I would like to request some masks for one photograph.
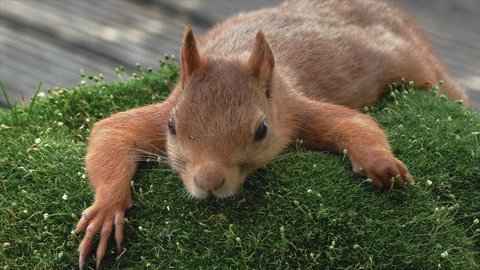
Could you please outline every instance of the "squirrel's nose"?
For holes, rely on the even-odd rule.
[[[194,180],[195,184],[207,191],[214,191],[220,188],[225,182],[225,174],[223,170],[214,166],[210,165],[206,165],[198,169],[197,170],[194,176]]]

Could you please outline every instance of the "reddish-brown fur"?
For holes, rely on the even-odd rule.
[[[179,172],[187,190],[193,196],[201,198],[211,195],[219,197],[231,196],[236,192],[250,173],[272,160],[289,144],[301,138],[307,146],[338,151],[347,150],[354,171],[365,174],[372,179],[372,187],[390,189],[392,177],[397,188],[407,181],[413,184],[413,179],[404,164],[393,156],[385,135],[373,119],[356,111],[372,104],[380,98],[389,84],[404,77],[427,88],[440,80],[446,80],[440,93],[447,93],[451,99],[462,99],[468,104],[465,94],[451,78],[444,67],[431,52],[423,35],[402,12],[387,4],[374,0],[334,1],[286,1],[278,7],[238,15],[216,26],[199,40],[198,45],[190,29],[186,31],[182,49],[182,69],[180,81],[166,101],[113,115],[95,124],[90,137],[86,159],[86,168],[95,192],[95,201],[83,214],[77,226],[77,232],[87,231],[79,247],[80,255],[79,263],[81,269],[92,246],[92,239],[97,232],[102,231],[97,251],[97,268],[104,255],[108,239],[114,226],[118,252],[122,246],[124,211],[131,206],[130,182],[139,159],[145,154],[166,154],[173,168]],[[268,127],[265,138],[255,139],[263,122]]]

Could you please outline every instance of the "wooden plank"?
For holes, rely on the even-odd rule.
[[[5,26],[2,31],[2,54],[0,57],[2,63],[12,63],[7,67],[2,66],[1,77],[9,92],[13,92],[17,93],[22,92],[28,97],[32,94],[40,80],[44,81],[44,88],[50,88],[57,86],[72,86],[81,80],[79,73],[82,68],[91,73],[96,73],[103,70],[108,70],[112,78],[114,73],[109,63],[93,62],[88,59],[84,53],[78,55],[69,50],[55,48],[51,41],[43,39],[34,35],[24,35]],[[8,72],[13,69],[17,69],[15,73]]]
[[[433,48],[446,65],[453,76],[467,91],[472,102],[472,106],[480,111],[480,30],[480,1],[474,0],[459,0],[455,1],[445,0],[438,0],[434,1],[424,0],[395,0],[394,3],[406,11],[426,33],[430,41]]]
[[[181,1],[175,0],[143,0],[144,3],[152,3],[160,6],[165,9],[187,16],[194,23],[196,23],[202,26],[209,26],[221,20],[223,20],[237,13],[246,11],[255,10],[268,6],[273,6],[281,3],[283,0],[247,0],[237,1],[213,0],[185,0]]]
[[[192,24],[196,35],[202,34],[214,23],[239,12],[279,4],[282,0],[251,0],[239,1],[209,0],[126,0],[104,1],[66,1],[56,0],[47,2],[28,0],[0,0],[0,6],[0,77],[12,92],[16,94],[27,89],[31,89],[27,96],[32,94],[40,78],[46,82],[46,88],[54,85],[73,86],[80,80],[78,73],[82,68],[92,74],[103,73],[107,79],[117,79],[113,71],[115,66],[122,64],[133,73],[135,63],[139,62],[145,66],[157,66],[157,62],[165,53],[178,55],[185,24]],[[415,21],[425,30],[432,41],[432,45],[457,79],[471,93],[480,93],[480,31],[480,0],[435,0],[388,0],[393,2],[408,12]],[[471,94],[475,104],[480,110],[480,98],[475,94]]]
[[[108,40],[109,36],[118,35],[121,30],[128,32],[128,29],[123,29],[116,27],[109,27],[110,25],[103,26],[98,24],[94,21],[84,18],[81,8],[74,12],[66,12],[58,7],[61,5],[50,5],[44,2],[19,2],[14,2],[13,7],[5,9],[3,16],[15,17],[16,20],[24,22],[29,27],[34,27],[45,32],[52,33],[59,38],[64,40],[74,45],[81,45],[107,57],[113,60],[121,59],[125,56],[120,53],[127,48],[124,45],[131,41],[131,35],[121,35],[127,40]],[[75,7],[83,1],[71,1],[71,6]],[[105,48],[103,51],[97,48]]]
[[[59,45],[60,37],[72,41],[72,31],[84,36],[89,34],[78,27],[71,27],[61,15],[59,11],[47,6],[18,6],[19,2],[13,2],[16,7],[12,9],[15,16],[20,15],[31,24],[41,24],[47,22],[48,17],[42,17],[42,13],[54,18],[55,24],[46,24],[46,26],[61,24],[67,27],[67,31],[61,32],[58,27],[54,30],[61,33],[57,37],[45,35],[41,32],[21,27],[10,27],[2,22],[2,34],[9,27],[9,32],[2,36],[2,50],[7,52],[1,56],[1,63],[12,63],[23,72],[9,72],[12,68],[1,70],[1,77],[10,93],[14,94],[17,99],[20,92],[26,92],[26,96],[32,95],[39,80],[44,80],[44,87],[49,88],[56,86],[74,86],[80,79],[79,70],[83,69],[91,74],[103,73],[107,79],[116,79],[113,69],[116,63],[112,61],[106,61],[91,51],[87,52],[75,48],[75,44],[67,47]],[[133,64],[139,60],[141,53],[134,50],[138,47],[130,41],[125,47],[120,49],[122,55],[132,55],[137,58],[131,61],[132,65],[130,72],[134,71]],[[157,66],[157,59],[162,58],[163,52],[154,57],[145,50],[143,60],[149,60],[151,66]],[[103,50],[110,50],[111,48],[102,44],[95,44],[96,48]],[[173,51],[177,51],[179,43],[169,44]],[[34,77],[24,73],[29,70],[35,73]],[[183,27],[179,27],[179,33],[183,33]],[[49,77],[57,83],[50,83]],[[71,16],[62,16],[74,20]],[[121,24],[114,27],[121,29]],[[24,65],[25,60],[31,65]],[[39,17],[31,16],[40,13]],[[150,45],[151,49],[156,45]]]

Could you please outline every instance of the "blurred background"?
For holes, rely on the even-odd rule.
[[[39,82],[43,82],[42,91],[56,87],[72,87],[81,80],[80,69],[91,75],[103,74],[107,81],[117,80],[114,68],[121,65],[125,67],[128,73],[136,72],[136,63],[140,63],[143,67],[158,67],[158,61],[166,54],[178,55],[185,25],[191,25],[197,36],[203,33],[215,23],[236,13],[279,4],[282,0],[81,0],[0,0],[0,77],[11,99],[25,99],[27,102],[34,93]],[[427,34],[433,47],[448,67],[452,74],[467,91],[472,101],[472,106],[480,112],[480,0],[387,0],[406,10]],[[6,107],[5,98],[0,93],[0,107]]]

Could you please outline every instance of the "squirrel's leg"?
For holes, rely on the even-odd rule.
[[[79,247],[79,265],[82,270],[86,258],[91,248],[92,240],[97,232],[101,233],[96,255],[98,269],[105,253],[107,242],[115,225],[115,238],[117,246],[117,252],[121,252],[121,244],[123,240],[123,226],[125,210],[132,205],[130,189],[130,182],[137,166],[138,160],[148,152],[158,153],[164,151],[167,128],[167,121],[171,108],[171,101],[166,101],[160,104],[146,106],[113,115],[95,124],[90,135],[87,154],[85,160],[87,173],[95,193],[94,203],[84,211],[76,229],[77,233],[85,231],[85,235]]]
[[[326,149],[331,149],[339,152],[346,149],[355,172],[366,174],[372,181],[371,186],[377,188],[392,188],[392,178],[396,187],[401,186],[405,180],[412,184],[414,183],[413,179],[403,162],[395,158],[392,153],[386,137],[384,133],[375,121],[369,116],[343,106],[303,99],[297,112],[301,112],[300,118],[300,127],[299,138],[303,140],[306,145]]]

